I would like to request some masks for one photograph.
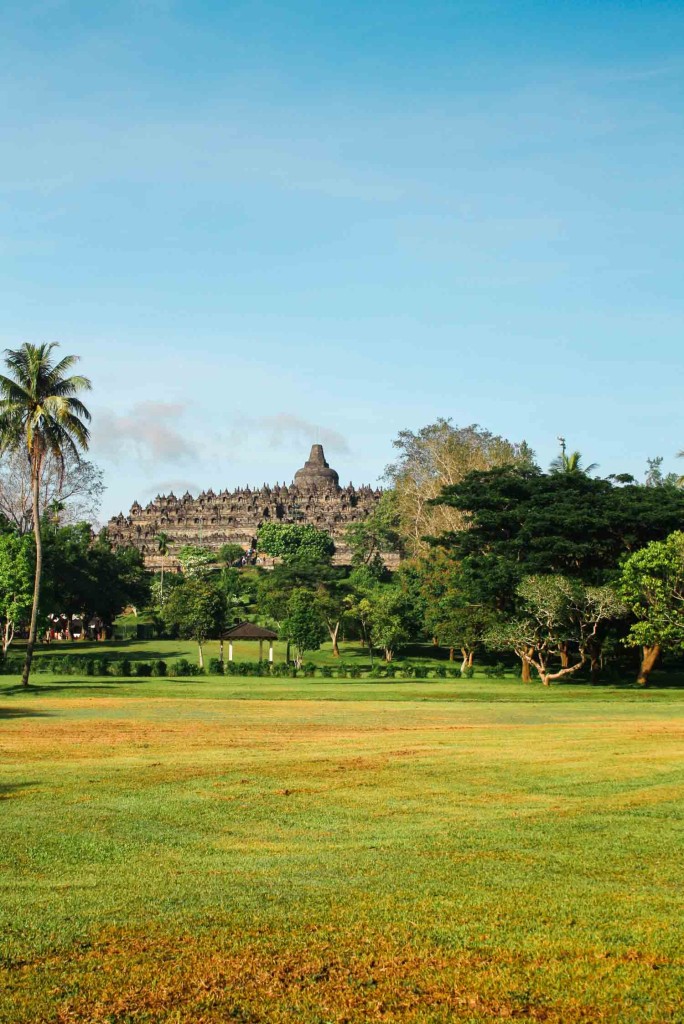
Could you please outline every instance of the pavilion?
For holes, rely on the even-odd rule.
[[[223,656],[223,641],[227,640],[229,645],[228,660],[233,662],[233,640],[247,640],[259,642],[259,660],[263,661],[263,646],[264,640],[269,640],[269,663],[273,663],[274,648],[273,643],[279,637],[276,632],[250,622],[244,621],[224,631],[221,636],[221,660]]]

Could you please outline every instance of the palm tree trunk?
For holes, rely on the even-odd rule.
[[[39,501],[39,493],[40,477],[39,466],[33,467],[32,496],[33,523],[36,553],[33,601],[28,640],[27,644],[25,662],[22,677],[22,685],[28,687],[36,636],[38,608],[39,604],[42,572],[42,544]]]

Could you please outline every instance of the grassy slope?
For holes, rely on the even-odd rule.
[[[1,1021],[172,1022],[479,1021],[492,1020],[662,1022],[684,1018],[681,952],[681,811],[684,788],[684,694],[677,690],[642,692],[567,686],[548,691],[511,681],[369,683],[315,680],[212,680],[115,682],[42,677],[30,694],[0,689],[3,773],[0,807],[0,927],[7,973],[0,997]]]

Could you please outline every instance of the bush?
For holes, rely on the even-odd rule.
[[[486,678],[502,678],[505,676],[506,668],[504,664],[499,662],[492,666],[485,667],[484,671]]]
[[[392,663],[387,663],[385,667],[385,674],[386,678],[390,679],[394,679],[397,674],[397,666]]]
[[[112,667],[112,673],[114,676],[126,678],[131,676],[131,662],[129,658],[125,657],[126,658],[119,659],[113,662]]]
[[[471,679],[474,677],[475,671],[473,666],[469,666],[461,672],[462,677],[467,679]]]
[[[434,670],[435,678],[441,679],[445,679],[447,675],[447,671],[446,666],[442,665],[438,665]]]
[[[194,674],[193,671],[193,667],[189,661],[184,658],[179,658],[171,667],[169,674],[175,677],[188,677]]]
[[[353,679],[360,679],[362,675],[361,667],[357,665],[351,665],[348,670],[349,677]]]
[[[321,666],[321,674],[322,678],[330,679],[333,675],[332,667],[328,665]]]
[[[155,660],[152,665],[151,675],[154,677],[165,677],[167,674],[167,665],[165,661],[161,660]]]
[[[460,667],[454,667],[447,670],[449,678],[456,679],[461,678],[461,671]]]
[[[91,677],[95,675],[96,661],[92,658],[86,658],[83,662],[83,669],[86,676],[91,676]]]
[[[152,667],[149,663],[141,662],[137,662],[135,665],[135,673],[136,677],[150,677],[152,674]]]
[[[402,669],[402,671],[404,678],[415,678],[417,674],[416,667],[410,664],[405,664]]]
[[[305,677],[309,678],[314,677],[316,669],[316,665],[311,662],[305,662],[302,667],[302,672]]]
[[[222,660],[218,658],[212,657],[209,661],[208,671],[210,675],[224,675],[224,664]]]
[[[100,658],[95,660],[95,676],[107,676],[110,674],[109,669],[109,661],[104,658]]]

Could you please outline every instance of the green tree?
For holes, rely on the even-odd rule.
[[[245,552],[241,545],[234,543],[225,543],[220,548],[216,559],[227,567],[232,567],[240,564]]]
[[[593,463],[586,467],[582,467],[582,456],[579,451],[567,452],[565,439],[560,436],[559,440],[561,448],[559,455],[554,458],[550,465],[550,472],[558,474],[579,474],[588,475],[598,468],[598,464]]]
[[[624,608],[615,590],[611,586],[587,587],[578,580],[546,575],[526,577],[517,588],[520,601],[520,614],[505,621],[500,621],[487,632],[486,641],[493,649],[513,651],[536,672],[544,685],[548,686],[550,682],[575,673],[582,669],[590,657],[591,644],[595,643],[603,623],[624,614]]]
[[[157,550],[161,558],[161,574],[160,583],[159,604],[163,608],[164,600],[164,578],[165,562],[169,549],[169,537],[166,532],[160,531],[155,538]]]
[[[621,595],[638,621],[632,626],[625,642],[630,646],[639,646],[643,650],[637,682],[646,687],[651,672],[663,649],[684,650],[684,532],[675,531],[663,541],[651,543],[628,558],[623,565],[620,586]]]
[[[206,577],[212,570],[215,564],[215,557],[212,551],[204,547],[192,545],[185,545],[180,548],[177,554],[183,576],[190,578],[195,578]]]
[[[46,461],[50,457],[62,466],[68,452],[76,456],[88,447],[90,413],[77,395],[91,388],[90,381],[81,375],[67,375],[79,358],[70,354],[55,363],[53,355],[56,344],[33,345],[26,342],[19,350],[5,350],[6,375],[0,375],[0,445],[4,451],[24,450],[28,460],[32,501],[32,516],[35,545],[35,568],[32,607],[22,684],[28,686],[35,644],[42,572],[42,549],[40,496]]]
[[[21,625],[29,620],[32,602],[34,567],[34,552],[31,540],[28,536],[20,536],[16,531],[0,534],[0,615],[2,626],[2,655],[4,659],[13,639],[17,625]]]
[[[352,554],[352,565],[384,566],[382,555],[388,553],[403,553],[404,546],[400,530],[401,525],[396,492],[388,490],[383,493],[374,509],[365,519],[349,525],[345,532],[345,541]]]
[[[466,427],[457,427],[448,419],[441,418],[415,433],[409,430],[402,430],[392,445],[398,452],[396,461],[385,468],[385,476],[394,491],[393,504],[399,519],[404,544],[409,554],[423,554],[427,547],[426,536],[463,529],[467,520],[458,509],[445,503],[435,505],[432,500],[440,495],[443,488],[455,485],[473,471],[508,465],[532,467],[535,455],[526,443],[513,443],[474,424]]]
[[[308,651],[318,650],[325,639],[327,634],[327,630],[318,607],[310,592],[303,589],[297,589],[292,592],[287,605],[287,614],[282,623],[281,630],[281,637],[294,645],[296,652],[296,665],[301,668],[304,654]]]
[[[311,525],[272,523],[265,523],[259,529],[257,537],[259,550],[273,557],[280,557],[286,565],[298,562],[324,562],[330,560],[335,551],[335,546],[329,534]]]
[[[226,605],[225,596],[213,580],[200,576],[195,576],[186,579],[171,591],[163,611],[163,619],[170,630],[176,630],[182,638],[192,639],[198,644],[198,657],[200,668],[204,668],[203,645],[209,638],[218,636],[225,623],[226,613]]]

